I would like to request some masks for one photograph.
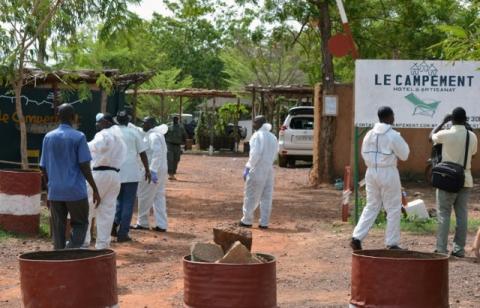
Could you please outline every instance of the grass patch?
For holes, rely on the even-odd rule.
[[[431,235],[436,233],[438,224],[436,218],[422,219],[416,219],[402,216],[401,221],[401,231],[419,235]],[[377,217],[373,227],[375,228],[384,229],[386,226],[386,216],[385,211],[382,210]],[[468,218],[468,232],[476,232],[480,225],[480,219]],[[456,220],[453,214],[450,223],[450,233],[455,231]],[[365,198],[360,198],[359,203],[359,213],[361,213],[366,204]],[[350,220],[352,224],[354,224],[353,217]]]
[[[3,241],[4,241],[10,238],[18,237],[19,236],[15,234],[4,230],[0,229],[0,242]]]
[[[50,214],[48,209],[43,207],[42,208],[40,212],[40,218],[39,233],[38,237],[41,238],[50,238]],[[11,238],[27,238],[28,236],[11,232],[1,229],[0,230],[0,241],[4,241]]]
[[[42,208],[41,212],[40,213],[40,217],[39,236],[42,238],[50,238],[50,213],[48,209],[49,208]]]

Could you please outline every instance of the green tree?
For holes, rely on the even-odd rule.
[[[181,0],[176,2],[166,1],[167,6],[173,14],[173,17],[164,16],[155,14],[151,22],[149,30],[152,36],[153,42],[161,52],[166,55],[166,61],[169,67],[174,67],[182,69],[182,75],[190,75],[193,79],[193,86],[200,88],[224,88],[225,86],[223,71],[223,64],[218,55],[222,48],[222,38],[221,33],[209,19],[209,14],[213,13],[215,9],[212,3],[207,1],[193,0]]]
[[[21,96],[22,88],[31,76],[26,75],[25,66],[30,65],[37,65],[43,67],[42,63],[38,63],[36,60],[45,58],[47,37],[53,42],[65,42],[74,36],[78,27],[86,20],[93,18],[106,21],[107,29],[111,20],[125,12],[128,2],[135,2],[127,0],[21,0],[14,1],[7,0],[0,0],[0,47],[2,51],[0,60],[1,74],[1,84],[12,87],[15,93],[15,104],[20,126],[20,136],[21,162],[23,170],[28,168],[27,149],[27,138],[26,127],[21,102]],[[35,43],[39,41],[43,42],[38,47]],[[40,53],[44,55],[36,57]]]
[[[178,113],[179,107],[179,98],[154,96],[148,95],[140,95],[138,99],[139,116],[145,116],[150,115],[161,119],[165,121],[167,116],[172,113]],[[181,69],[173,68],[158,73],[151,79],[140,87],[140,89],[178,89],[191,87],[193,79],[190,75],[182,75]],[[182,101],[184,110],[190,108],[188,105],[192,103],[191,99]]]
[[[480,13],[480,4],[473,4],[469,10],[463,13],[463,19],[462,19],[454,24],[444,24],[438,26],[438,30],[444,33],[445,37],[443,40],[432,46],[432,49],[441,54],[442,58],[450,60],[480,60],[480,21],[478,17]]]

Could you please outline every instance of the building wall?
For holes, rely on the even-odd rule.
[[[338,114],[336,124],[336,139],[334,147],[335,154],[334,159],[335,172],[338,177],[342,177],[344,172],[344,166],[351,164],[353,167],[353,131],[354,107],[353,86],[348,84],[336,85],[336,91],[339,99]],[[430,133],[431,129],[398,129],[410,147],[410,155],[408,161],[399,163],[399,170],[404,175],[410,175],[418,177],[422,177],[426,166],[426,162],[430,156],[431,148],[432,144],[429,141],[428,137]],[[480,155],[476,155],[472,161],[472,171],[475,176],[480,176]],[[360,156],[360,167],[361,173],[365,173],[365,166]],[[362,137],[359,142],[359,149],[363,139]],[[378,111],[373,109],[370,111],[375,113]],[[478,130],[475,131],[478,138]]]

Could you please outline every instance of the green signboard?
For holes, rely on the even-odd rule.
[[[27,127],[27,147],[30,153],[41,152],[41,147],[43,138],[47,132],[54,129],[58,126],[58,122],[55,112],[53,101],[54,95],[52,89],[36,88],[26,88],[22,90],[22,105]],[[13,91],[0,87],[0,160],[14,162],[20,162],[20,136],[18,118],[15,108],[15,97]],[[95,133],[95,116],[100,110],[100,105],[101,95],[100,91],[92,91],[91,97],[87,99],[79,99],[76,93],[70,93],[60,98],[61,101],[69,103],[73,105],[78,116],[74,127],[85,133],[87,140],[91,140]],[[123,107],[125,99],[124,93],[114,92],[108,98],[107,111],[114,114]],[[0,167],[12,168],[15,165],[0,164]],[[34,161],[38,160],[33,158]]]

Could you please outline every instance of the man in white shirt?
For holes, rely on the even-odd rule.
[[[365,179],[366,183],[367,203],[353,232],[352,240],[350,244],[353,250],[362,250],[361,242],[368,234],[380,211],[383,206],[387,213],[387,225],[385,235],[385,243],[388,249],[400,249],[399,245],[400,239],[401,199],[401,185],[399,173],[397,167],[397,159],[404,161],[408,158],[409,152],[409,147],[400,134],[392,128],[394,121],[394,115],[393,110],[389,107],[380,107],[378,111],[379,122],[367,133],[363,141],[361,153],[367,167]]]
[[[272,206],[272,198],[274,183],[274,173],[273,164],[276,157],[278,148],[277,139],[270,131],[272,127],[263,116],[257,116],[254,120],[253,127],[256,131],[252,136],[250,140],[250,146],[249,159],[244,170],[245,190],[244,195],[243,216],[239,224],[244,227],[251,227],[253,223],[255,209],[260,205],[260,217],[259,228],[264,229],[268,228]]]
[[[151,177],[147,156],[145,152],[147,148],[139,132],[132,128],[128,127],[129,117],[125,111],[120,111],[117,115],[116,120],[127,148],[126,158],[120,170],[121,188],[117,200],[115,219],[112,229],[112,235],[117,237],[117,242],[124,242],[131,241],[129,234],[130,224],[133,214],[133,209],[137,193],[138,184],[142,177],[141,168],[138,162],[138,156],[140,156],[145,172],[145,179],[150,183]]]
[[[120,182],[119,171],[125,159],[127,150],[119,128],[114,125],[113,117],[108,114],[97,114],[97,126],[99,131],[95,136],[93,140],[87,143],[92,156],[92,160],[91,164],[93,171],[93,177],[97,185],[102,201],[99,205],[94,206],[93,202],[89,202],[90,206],[89,215],[89,227],[85,238],[84,247],[89,247],[91,238],[90,233],[93,216],[95,218],[97,234],[95,248],[98,249],[104,249],[109,248],[111,239],[110,235],[114,219],[116,206],[115,206],[117,197],[120,190]],[[93,193],[89,187],[88,193],[89,199],[93,199]]]
[[[165,191],[165,186],[168,172],[167,157],[167,147],[164,136],[168,129],[168,125],[163,125],[156,127],[156,120],[151,117],[144,118],[143,131],[145,132],[144,141],[148,147],[146,152],[149,162],[150,170],[153,180],[149,183],[145,181],[140,182],[138,193],[138,213],[137,224],[131,227],[132,229],[145,230],[149,230],[149,223],[148,219],[150,210],[153,205],[156,225],[152,230],[160,232],[166,232],[168,226],[167,217]]]
[[[465,246],[467,234],[468,220],[468,202],[471,189],[473,186],[473,179],[471,173],[471,157],[477,153],[477,138],[475,133],[467,130],[466,125],[467,116],[465,110],[459,106],[453,110],[452,114],[445,117],[442,123],[433,130],[430,137],[435,144],[442,144],[442,162],[452,162],[464,166],[465,156],[467,159],[464,171],[465,176],[464,187],[457,193],[448,192],[440,189],[436,190],[438,228],[437,235],[436,252],[448,254],[448,237],[450,225],[450,219],[452,208],[455,210],[456,223],[455,234],[453,244],[452,256],[463,258],[465,255]],[[442,130],[443,126],[450,121],[453,123],[450,129]],[[466,142],[467,134],[469,134],[469,142],[468,151],[466,154]]]

